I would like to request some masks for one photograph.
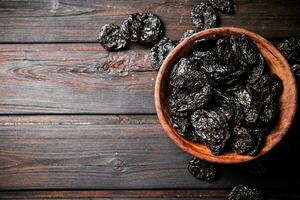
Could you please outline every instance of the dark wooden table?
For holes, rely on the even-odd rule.
[[[296,163],[297,156],[287,156],[288,163],[274,162],[274,168],[269,175],[262,177],[255,177],[226,166],[221,172],[217,181],[210,183],[196,180],[185,169],[191,156],[178,149],[164,133],[156,117],[153,101],[153,90],[157,72],[150,67],[147,60],[149,47],[133,44],[128,51],[109,53],[96,43],[96,36],[100,26],[106,23],[120,23],[128,14],[139,11],[151,11],[159,15],[165,23],[167,36],[176,41],[185,29],[193,28],[190,17],[191,7],[201,1],[197,0],[101,0],[56,0],[8,1],[0,0],[0,191],[0,199],[147,199],[204,199],[215,200],[224,199],[232,187],[238,184],[256,185],[263,189],[270,199],[300,199],[299,167]],[[221,26],[235,26],[250,29],[274,41],[290,36],[300,36],[300,2],[296,0],[237,0],[235,16],[221,15]],[[298,134],[296,129],[289,134]]]

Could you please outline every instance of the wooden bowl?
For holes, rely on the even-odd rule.
[[[159,71],[155,86],[155,106],[159,120],[167,134],[180,148],[196,157],[212,162],[226,164],[246,162],[263,155],[269,151],[280,142],[289,129],[295,114],[297,105],[297,90],[294,76],[287,61],[271,43],[257,34],[244,29],[231,27],[221,27],[202,31],[195,34],[178,44],[176,48],[170,52]],[[171,89],[169,81],[170,73],[174,65],[178,62],[180,58],[189,54],[192,49],[193,43],[197,40],[207,36],[216,34],[220,35],[237,34],[240,33],[245,33],[249,38],[253,40],[268,64],[271,71],[279,76],[283,83],[283,92],[279,100],[280,112],[278,122],[268,134],[267,134],[265,142],[260,152],[257,156],[242,155],[232,152],[226,152],[222,155],[216,156],[213,155],[206,145],[202,144],[194,143],[185,139],[176,133],[170,122],[171,113],[168,105],[168,101]]]

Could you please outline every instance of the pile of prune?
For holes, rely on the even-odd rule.
[[[156,14],[148,13],[135,13],[128,16],[121,25],[121,29],[118,25],[112,24],[106,24],[103,26],[101,28],[97,38],[99,43],[108,51],[117,51],[122,50],[126,48],[129,41],[131,42],[148,43],[153,43],[159,40],[162,36],[164,32],[164,26],[162,21]]]
[[[234,187],[228,196],[228,200],[263,200],[262,194],[261,193],[258,189],[254,188],[247,187],[242,185],[237,185],[239,186]]]
[[[237,34],[239,35],[214,36],[197,41],[193,51],[187,56],[180,59],[174,66],[170,75],[170,84],[172,88],[172,93],[169,98],[169,107],[172,113],[171,122],[179,135],[188,140],[198,143],[202,143],[208,146],[213,155],[219,155],[226,150],[231,150],[242,155],[254,155],[258,153],[266,135],[277,121],[279,109],[279,98],[282,92],[282,83],[280,78],[269,70],[263,56],[261,55],[256,46],[245,34]]]

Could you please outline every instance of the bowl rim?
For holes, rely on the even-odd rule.
[[[275,147],[283,138],[286,134],[292,123],[296,113],[297,107],[297,90],[295,78],[286,59],[284,57],[270,42],[261,36],[251,31],[247,30],[243,28],[229,27],[219,27],[221,28],[216,28],[204,30],[196,33],[182,41],[170,52],[164,61],[158,73],[155,84],[154,96],[155,106],[157,113],[158,118],[166,134],[170,137],[173,142],[183,150],[192,155],[201,159],[211,162],[225,164],[233,164],[245,162],[250,161],[259,157],[265,154]],[[207,154],[203,154],[191,147],[190,141],[186,140],[177,134],[173,127],[169,124],[162,110],[161,98],[160,97],[162,80],[164,76],[166,70],[169,64],[176,55],[185,47],[190,43],[207,36],[227,31],[230,34],[236,34],[243,33],[249,36],[254,37],[257,39],[255,42],[260,44],[264,48],[268,50],[278,59],[286,69],[284,70],[289,76],[292,87],[292,93],[294,94],[290,100],[292,104],[289,108],[289,115],[284,117],[285,121],[284,126],[280,128],[277,134],[276,140],[274,140],[270,146],[266,151],[262,151],[255,156],[243,155],[230,156],[227,158],[221,155],[217,156]]]

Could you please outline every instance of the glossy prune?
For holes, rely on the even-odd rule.
[[[100,32],[97,37],[98,41],[106,50],[111,51],[118,51],[127,48],[127,41],[123,35],[122,34],[119,26],[115,24],[104,24],[106,25],[102,26]]]
[[[205,181],[211,181],[216,178],[217,173],[217,169],[215,165],[211,163],[201,160],[195,157],[189,162],[188,167],[188,171],[197,179]]]
[[[123,21],[121,28],[122,32],[126,39],[132,42],[148,43],[152,43],[160,39],[164,31],[164,27],[163,23],[160,18],[156,15],[151,13],[137,13],[127,16],[129,17]]]
[[[207,3],[203,2],[193,7],[191,14],[192,16],[192,21],[195,26],[196,26],[198,30],[202,30],[216,27],[217,25],[218,16],[216,11],[214,10],[212,6]]]
[[[214,8],[219,10],[224,13],[231,14],[233,13],[234,9],[234,1],[232,0],[208,0],[208,1]]]
[[[175,46],[171,40],[165,37],[162,39],[156,44],[151,48],[149,56],[149,60],[151,65],[154,69],[159,69],[167,56],[170,52],[170,51],[174,49]]]
[[[299,64],[300,62],[300,38],[292,37],[293,38],[286,39],[282,41],[278,44],[278,48],[280,51],[286,58],[290,63],[291,64]]]

